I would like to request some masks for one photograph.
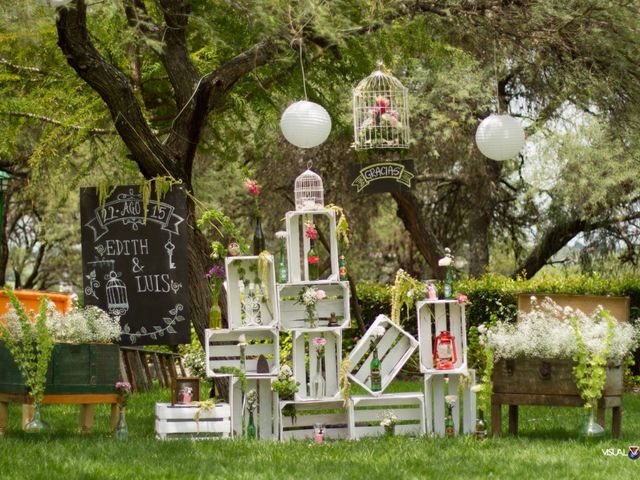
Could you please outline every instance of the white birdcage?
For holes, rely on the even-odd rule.
[[[107,301],[107,309],[110,314],[118,316],[122,316],[126,314],[129,308],[129,306],[126,285],[118,277],[122,274],[112,271],[104,277],[107,281],[106,285]]]
[[[296,178],[294,188],[295,200],[296,211],[316,210],[324,208],[324,195],[323,182],[320,176],[308,168]]]
[[[353,97],[354,139],[355,150],[399,148],[409,148],[410,135],[408,101],[408,91],[398,79],[380,69],[375,71],[359,83],[354,90]]]

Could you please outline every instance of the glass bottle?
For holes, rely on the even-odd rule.
[[[316,361],[316,372],[311,382],[311,397],[318,399],[326,397],[326,385],[323,373],[322,364],[323,359],[320,356]]]
[[[281,245],[279,253],[278,268],[277,283],[284,284],[288,282],[288,268],[286,256],[285,251],[284,241]]]
[[[340,281],[348,281],[348,273],[346,263],[346,259],[344,253],[344,248],[341,241],[341,243],[339,253],[338,263],[339,267],[339,277]]]
[[[265,239],[261,224],[261,218],[256,216],[256,224],[254,233],[253,244],[253,254],[257,256],[266,248],[265,243]]]
[[[219,301],[218,297],[214,295],[213,298],[213,302],[210,310],[209,317],[209,328],[214,329],[218,329],[222,328],[222,313],[221,309],[219,305]]]
[[[487,438],[487,426],[486,422],[484,418],[484,411],[480,408],[478,412],[478,417],[475,424],[475,438],[479,440],[483,440]]]
[[[444,297],[445,299],[452,298],[453,282],[453,270],[451,266],[447,267],[446,268],[444,284]]]
[[[319,258],[317,253],[315,249],[315,240],[310,239],[310,247],[307,256],[308,267],[309,281],[313,281],[318,280],[319,276]]]
[[[41,419],[41,402],[34,402],[34,409],[33,418],[24,426],[24,431],[30,433],[42,433],[48,431],[50,428],[49,424],[45,422]]]
[[[127,440],[128,436],[128,427],[126,422],[125,407],[119,404],[118,409],[118,422],[116,428],[114,432],[114,437],[118,440]]]
[[[453,419],[452,411],[452,407],[448,405],[447,406],[447,415],[445,419],[445,433],[446,437],[450,437],[450,438],[455,436],[455,425]]]
[[[377,347],[374,347],[373,354],[370,366],[371,390],[375,392],[382,390],[381,385],[382,381],[381,376],[381,362],[378,356],[378,352]]]
[[[253,410],[249,410],[249,416],[248,423],[246,431],[246,435],[248,439],[256,439],[257,434],[254,419],[254,415]]]
[[[597,421],[597,403],[595,402],[591,409],[590,407],[588,418],[586,423],[583,426],[580,432],[580,437],[586,441],[601,437],[605,434],[605,430]]]

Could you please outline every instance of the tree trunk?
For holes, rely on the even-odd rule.
[[[401,192],[394,192],[391,194],[397,205],[397,215],[402,220],[405,227],[411,236],[416,246],[429,265],[433,270],[435,278],[444,279],[444,270],[438,266],[438,260],[445,254],[437,239],[420,214],[421,206],[419,201],[411,191],[403,191]]]

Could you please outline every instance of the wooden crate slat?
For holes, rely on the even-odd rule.
[[[342,359],[342,340],[341,329],[315,329],[311,331],[293,331],[293,349],[292,356],[295,381],[300,382],[299,390],[296,394],[296,400],[312,399],[311,382],[315,375],[318,362],[317,350],[311,344],[314,337],[323,336],[326,340],[325,350],[323,360],[323,373],[325,381],[325,398],[336,398],[339,394],[339,369]],[[304,359],[308,357],[308,364]]]
[[[289,282],[293,283],[309,281],[307,258],[307,254],[311,244],[304,234],[304,223],[305,217],[311,217],[313,223],[317,223],[314,217],[326,217],[329,227],[328,238],[330,242],[330,265],[329,274],[325,279],[332,280],[339,280],[338,248],[335,212],[330,209],[320,209],[312,211],[291,211],[286,213],[285,220],[287,235],[287,250]]]
[[[314,423],[323,423],[325,430],[325,439],[329,440],[349,438],[349,413],[348,408],[343,408],[343,400],[309,400],[305,401],[279,401],[280,432],[280,440],[285,441],[295,439],[310,439],[314,438]],[[285,407],[291,404],[295,404],[297,416],[295,424],[292,421],[290,417],[284,416],[282,412]]]
[[[268,264],[267,277],[266,285],[262,285],[262,289],[266,294],[266,299],[262,302],[260,307],[261,317],[261,324],[251,324],[243,325],[242,320],[242,313],[241,292],[239,286],[240,279],[239,272],[239,268],[244,268],[245,272],[245,279],[255,284],[254,278],[257,274],[249,270],[251,266],[258,268],[259,256],[239,256],[237,257],[226,257],[225,261],[228,314],[228,323],[230,329],[253,327],[259,326],[266,327],[277,327],[279,317],[275,276],[275,266],[273,257],[269,256],[267,260]]]
[[[279,335],[277,329],[254,329],[244,328],[232,330],[215,330],[209,329],[205,330],[205,348],[207,376],[212,377],[229,376],[218,370],[223,367],[231,367],[240,368],[240,347],[237,343],[240,335],[244,334],[248,343],[245,352],[246,358],[245,369],[246,375],[257,375],[258,355],[264,354],[269,366],[269,375],[277,375],[279,371]],[[251,343],[256,341],[265,341],[269,343]]]
[[[173,405],[166,403],[156,403],[156,414],[155,429],[157,437],[164,439],[185,437],[190,438],[229,438],[231,433],[230,405],[222,403],[216,405],[215,409],[209,410],[201,410],[200,419],[197,423],[194,417],[200,408],[194,405]]]
[[[266,378],[248,378],[245,395],[252,389],[256,390],[258,394],[258,401],[257,406],[254,412],[254,422],[257,432],[257,438],[261,440],[273,440],[277,439],[278,433],[278,413],[276,410],[278,403],[278,398],[276,393],[271,390],[271,385],[272,377]],[[232,376],[231,381],[232,386],[230,396],[232,424],[232,437],[242,437],[243,427],[243,412],[245,413],[244,418],[244,422],[245,430],[249,420],[249,414],[243,403],[243,396],[239,379]]]
[[[309,325],[306,321],[306,307],[302,304],[297,302],[297,298],[303,288],[313,287],[319,290],[324,290],[328,297],[340,296],[343,298],[329,298],[321,300],[316,304],[316,311],[319,318],[317,324],[319,328],[350,328],[351,324],[350,309],[350,294],[348,282],[330,281],[326,282],[306,282],[294,284],[282,284],[278,286],[278,291],[280,319],[280,325],[283,330],[308,329]],[[332,312],[338,317],[338,327],[327,327]]]
[[[467,350],[465,304],[458,304],[456,300],[439,300],[435,301],[419,301],[416,306],[417,312],[420,367],[422,373],[429,374],[467,374],[468,367],[467,362]],[[445,370],[435,369],[433,358],[434,338],[444,330],[448,330],[454,337],[457,359],[453,369]]]
[[[348,374],[350,378],[364,388],[371,394],[375,396],[381,395],[399,372],[408,359],[418,346],[418,341],[384,315],[379,315],[356,345],[349,356],[350,368]],[[372,330],[381,325],[385,328],[385,334],[377,343],[378,354],[381,361],[381,390],[377,392],[372,391],[370,387],[370,363],[373,356],[373,350],[371,346]],[[402,339],[397,341],[398,337]]]
[[[452,410],[456,436],[462,429],[462,433],[471,433],[475,430],[476,407],[476,394],[470,390],[475,381],[475,370],[469,370],[467,375],[459,374],[448,374],[448,383],[445,389],[445,379],[443,375],[425,375],[424,381],[425,395],[425,406],[427,423],[426,432],[441,436],[445,436],[445,418],[446,414],[445,395],[450,394],[457,396],[456,404]],[[464,377],[469,377],[465,381],[460,394],[459,387]]]
[[[386,411],[394,412],[400,423],[395,426],[395,434],[402,434],[421,435],[425,433],[425,410],[424,393],[404,393],[402,394],[387,394],[376,397],[369,397],[355,396],[351,398],[349,410],[350,430],[352,439],[357,439],[367,436],[378,436],[384,434],[384,427],[380,426],[382,417]]]

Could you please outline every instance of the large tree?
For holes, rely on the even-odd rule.
[[[486,268],[493,239],[511,238],[520,256],[517,270],[532,275],[575,235],[634,218],[624,203],[634,199],[637,178],[616,176],[626,187],[587,208],[570,209],[572,176],[560,176],[550,202],[541,200],[522,177],[523,158],[502,164],[482,157],[471,141],[477,122],[495,107],[494,85],[498,86],[497,102],[528,120],[528,130],[541,135],[568,111],[589,112],[603,124],[601,155],[615,141],[623,155],[635,147],[626,126],[637,119],[638,83],[625,80],[638,77],[638,66],[631,55],[640,40],[634,35],[636,2],[580,0],[561,5],[548,0],[467,2],[463,1],[303,1],[123,0],[95,3],[75,0],[57,11],[56,23],[59,48],[74,71],[94,92],[88,91],[51,65],[70,94],[69,105],[55,104],[35,115],[18,102],[0,113],[11,116],[16,133],[28,120],[48,124],[47,146],[62,145],[71,130],[78,136],[70,169],[85,172],[105,155],[106,145],[120,158],[117,166],[133,166],[145,178],[170,175],[193,191],[208,158],[215,157],[218,165],[233,160],[269,174],[278,160],[300,165],[300,154],[276,141],[274,124],[283,105],[301,95],[299,53],[307,70],[309,96],[330,109],[339,133],[329,145],[311,151],[305,156],[322,160],[334,174],[348,158],[348,113],[343,92],[374,67],[377,56],[385,59],[404,80],[416,100],[412,123],[416,141],[411,153],[419,167],[418,186],[414,192],[393,195],[399,217],[432,271],[438,274],[437,261],[445,245],[468,253],[471,274],[480,274]],[[190,290],[194,324],[202,336],[210,301],[204,275],[209,261],[207,241],[196,226],[196,207],[190,196],[189,241]],[[31,78],[14,89],[30,96],[24,85],[46,85],[47,71],[32,71],[26,56],[2,61],[8,71]],[[569,171],[582,163],[574,150],[560,162]],[[57,110],[84,114],[85,125],[70,112],[63,121],[55,120]],[[536,225],[537,245],[527,249],[531,225]],[[277,192],[292,181],[289,168]],[[89,138],[97,148],[76,147]],[[593,178],[602,173],[594,168],[582,171]],[[338,191],[342,186],[332,181],[327,187]],[[40,54],[40,62],[46,65],[49,57]],[[121,143],[108,136],[115,131]],[[126,167],[124,177],[135,175]],[[43,159],[41,147],[34,157]],[[31,161],[31,169],[43,164]]]

